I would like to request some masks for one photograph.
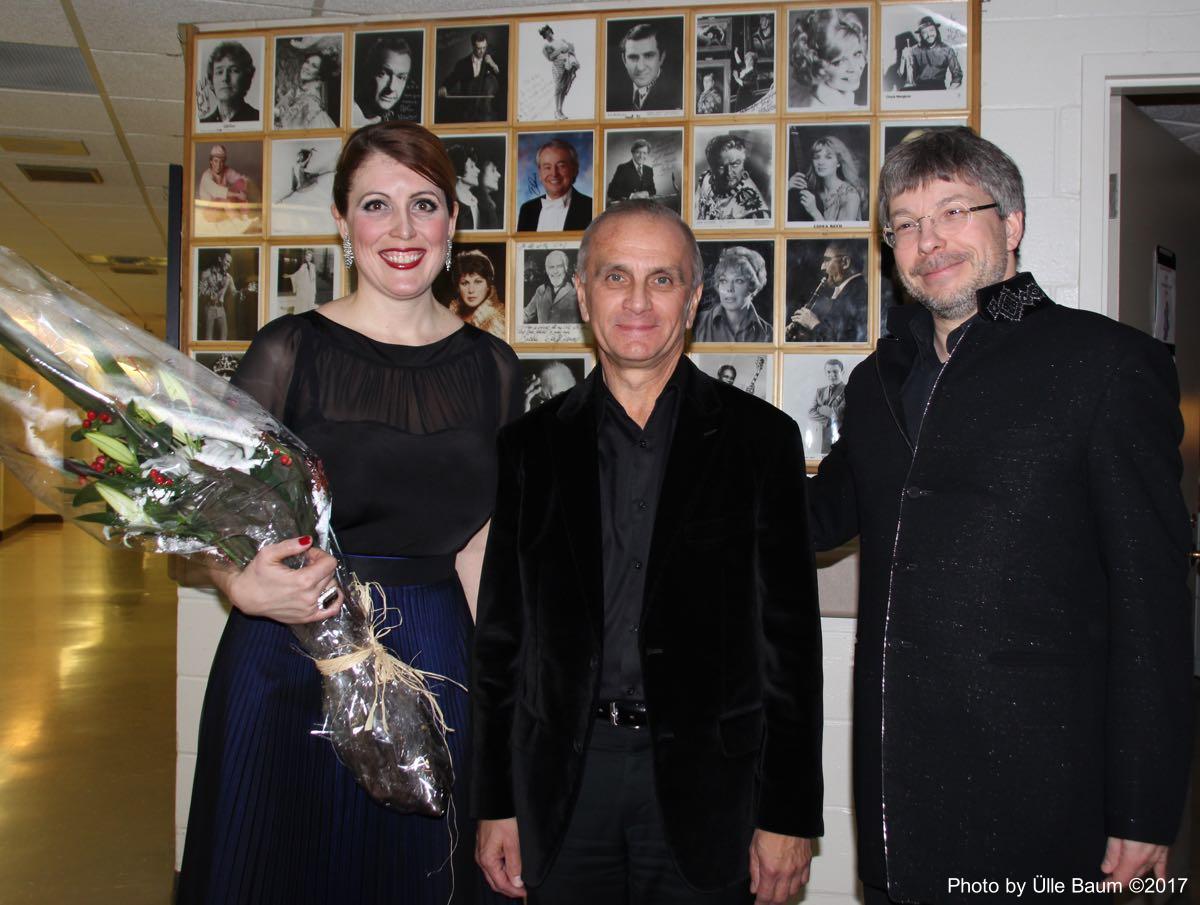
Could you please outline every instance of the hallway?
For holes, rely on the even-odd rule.
[[[166,558],[107,548],[74,527],[38,523],[0,541],[0,583],[7,622],[0,634],[0,902],[10,905],[164,905],[171,899],[174,839],[176,586],[166,578]]]

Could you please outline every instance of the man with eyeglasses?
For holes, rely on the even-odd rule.
[[[1141,874],[1166,875],[1168,849],[1179,827],[1190,763],[1192,650],[1187,575],[1191,533],[1180,490],[1182,425],[1175,369],[1163,346],[1148,336],[1093,313],[1056,306],[1016,261],[1026,219],[1021,175],[1007,154],[965,128],[922,135],[888,153],[881,173],[879,215],[901,279],[917,302],[890,312],[890,333],[848,379],[842,432],[810,484],[810,511],[815,548],[830,549],[859,536],[862,557],[855,673],[854,751],[858,862],[868,902],[1104,901]]]

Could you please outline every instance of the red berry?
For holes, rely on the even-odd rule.
[[[92,425],[91,420],[84,420],[81,427],[85,430],[91,429]]]
[[[107,461],[107,457],[103,454],[99,454],[96,458],[96,462],[103,466]]]
[[[114,469],[116,474],[124,474],[125,470],[122,465],[118,464]]]
[[[80,486],[83,486],[87,484],[87,479],[85,476],[79,475],[77,481]]]
[[[113,421],[111,415],[105,412],[99,415],[99,420],[104,424],[109,424]]]
[[[86,420],[95,420],[97,416],[96,412],[90,410],[86,412]]]
[[[291,457],[285,454],[280,457],[280,464],[286,467],[290,466],[292,463]]]
[[[165,482],[167,486],[173,486],[175,480],[167,478]]]

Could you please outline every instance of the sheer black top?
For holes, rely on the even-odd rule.
[[[491,515],[496,482],[495,434],[499,427],[524,411],[517,358],[508,345],[469,324],[438,342],[419,347],[384,344],[311,311],[274,320],[256,335],[232,381],[297,434],[323,461],[333,494],[332,524],[342,549],[347,553],[398,556],[434,556],[457,553]]]

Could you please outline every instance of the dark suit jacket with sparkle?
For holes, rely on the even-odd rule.
[[[821,834],[821,641],[814,573],[805,520],[803,447],[794,421],[750,394],[710,379],[685,358],[687,378],[655,519],[639,639],[657,791],[667,839],[684,878],[699,889],[719,888],[747,876],[750,838],[755,827],[809,838]],[[518,817],[525,881],[535,885],[545,877],[566,830],[581,776],[599,685],[604,619],[595,401],[599,367],[586,381],[503,429],[499,441],[500,484],[484,563],[473,658],[473,813],[480,818]]]
[[[933,389],[918,437],[907,436],[900,391],[917,349],[908,321],[927,314],[916,305],[894,309],[876,350],[848,378],[842,433],[809,486],[814,540],[824,550],[859,536],[861,557],[854,700],[854,777],[860,874],[866,884],[889,888],[892,899],[935,903],[966,901],[947,889],[947,878],[1059,878],[1099,879],[1107,836],[1169,844],[1177,833],[1189,767],[1192,719],[1190,602],[1186,584],[1191,533],[1180,491],[1182,425],[1175,368],[1161,343],[1103,316],[1053,305],[1027,273],[978,292],[981,314],[968,325]]]

